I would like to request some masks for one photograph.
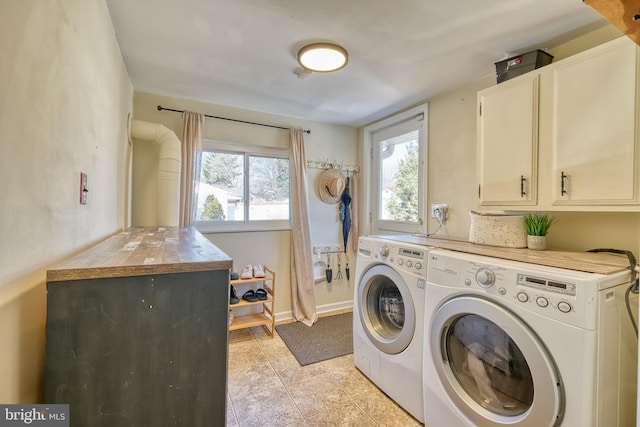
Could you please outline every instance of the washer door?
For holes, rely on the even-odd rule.
[[[460,296],[452,299],[440,306],[434,314],[430,332],[430,344],[431,352],[439,378],[453,404],[475,424],[484,426],[517,425],[523,427],[534,427],[560,425],[564,411],[564,391],[554,363],[547,350],[531,329],[513,313],[492,301],[473,296]]]
[[[416,314],[410,291],[404,279],[390,266],[383,264],[377,264],[366,271],[359,280],[357,293],[360,321],[366,334],[373,345],[383,352],[389,354],[397,354],[405,350],[411,342],[414,336],[416,324]]]

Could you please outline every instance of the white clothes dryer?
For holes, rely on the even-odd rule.
[[[424,345],[424,383],[425,425],[429,427],[508,426],[513,427],[572,426],[579,427],[590,426],[607,427],[635,425],[637,342],[625,305],[625,292],[633,278],[628,271],[609,275],[594,274],[449,251],[430,251],[425,309],[428,314]]]
[[[354,365],[385,393],[419,421],[423,422],[422,357],[423,346],[424,302],[428,247],[386,240],[383,236],[367,236],[359,238],[355,277],[353,331]]]

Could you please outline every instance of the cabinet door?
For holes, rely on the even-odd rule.
[[[478,177],[480,205],[535,205],[537,192],[538,106],[539,75],[532,73],[479,92],[478,97],[477,173]]]
[[[560,205],[634,204],[638,202],[638,190],[637,186],[638,140],[635,127],[636,119],[637,65],[636,46],[625,37],[592,50],[576,58],[563,61],[553,70],[553,114],[552,133],[553,171],[553,204]]]

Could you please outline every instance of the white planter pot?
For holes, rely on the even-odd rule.
[[[546,248],[546,236],[536,236],[528,235],[527,238],[527,246],[529,249],[536,250],[545,250]]]

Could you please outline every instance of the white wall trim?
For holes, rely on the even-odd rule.
[[[353,310],[353,299],[345,301],[327,304],[322,305],[317,307],[316,310],[319,315],[326,314],[339,311]],[[281,322],[293,321],[294,319],[292,311],[281,312],[275,313],[275,317],[276,323]]]

